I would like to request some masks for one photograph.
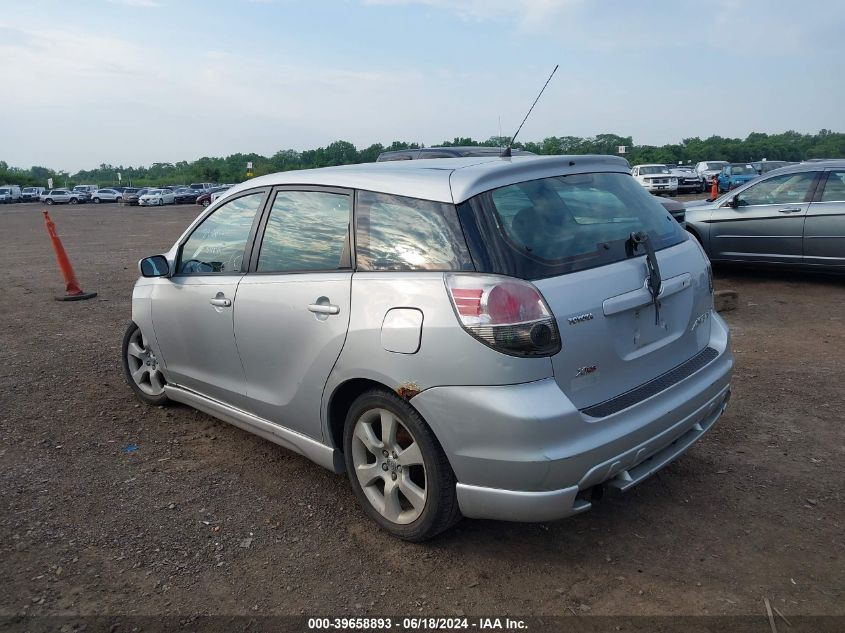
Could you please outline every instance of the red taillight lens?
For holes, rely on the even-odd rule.
[[[506,323],[514,323],[543,318],[549,313],[544,314],[542,298],[537,290],[531,286],[509,282],[503,282],[493,287],[489,292],[487,303],[487,309],[493,324]]]
[[[487,345],[505,353],[522,356],[543,356],[555,354],[560,348],[560,338],[556,322],[539,291],[530,283],[522,280],[489,275],[452,274],[446,276],[446,284],[454,307],[462,326],[471,334]]]
[[[461,288],[457,288],[452,291],[452,297],[456,308],[461,316],[479,316],[481,312],[481,299],[483,291],[481,289]]]

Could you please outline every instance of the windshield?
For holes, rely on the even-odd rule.
[[[502,187],[482,194],[459,206],[460,217],[465,229],[472,256],[478,270],[532,279],[554,276],[620,261],[628,257],[626,245],[632,232],[646,231],[649,235],[656,250],[681,243],[685,238],[683,230],[658,202],[629,175],[618,173],[595,173],[546,178]]]
[[[750,165],[734,165],[730,168],[733,175],[749,175],[757,173],[755,169]]]
[[[161,193],[161,190],[153,189],[152,190],[148,190],[145,194],[146,195],[157,195]]]
[[[670,173],[668,167],[660,165],[662,166],[646,166],[640,167],[640,175],[668,174]]]
[[[0,188],[0,195],[5,195],[10,193],[10,189],[6,188]]]
[[[707,163],[706,164],[706,169],[709,170],[720,170],[725,166],[728,164],[724,162],[709,162]]]

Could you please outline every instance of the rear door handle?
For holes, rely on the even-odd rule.
[[[216,307],[230,307],[232,304],[232,300],[225,298],[210,298],[210,304]]]
[[[778,211],[781,213],[788,214],[795,213],[799,213],[803,210],[799,208],[785,208]]]
[[[340,310],[340,306],[333,304],[308,304],[308,310],[312,312],[317,314],[330,315],[334,315],[339,314]]]

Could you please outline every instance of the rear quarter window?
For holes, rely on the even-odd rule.
[[[449,204],[393,195],[358,190],[356,205],[356,253],[358,269],[368,271],[423,271],[427,270],[448,271],[472,270],[473,268],[454,206]]]

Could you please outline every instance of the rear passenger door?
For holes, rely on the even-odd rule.
[[[804,263],[814,265],[837,267],[845,267],[845,169],[834,169],[826,171],[807,213],[804,228]]]
[[[353,197],[349,190],[325,188],[284,188],[273,190],[270,207],[259,228],[249,272],[239,283],[234,321],[236,343],[246,376],[247,408],[253,414],[318,440],[322,440],[320,413],[323,388],[343,346],[348,326],[352,272],[350,238]]]

